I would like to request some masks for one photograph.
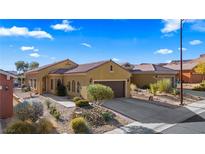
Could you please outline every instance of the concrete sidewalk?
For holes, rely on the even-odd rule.
[[[171,110],[173,111],[167,114],[172,114],[172,116],[167,118],[169,119],[170,118],[176,122],[174,123],[164,122],[152,122],[154,123],[148,122],[150,123],[144,122],[139,122],[137,121],[122,127],[113,130],[105,133],[110,134],[144,134],[163,133],[169,133],[173,134],[182,133],[187,134],[192,133],[190,134],[199,133],[205,133],[205,120],[203,120],[203,116],[205,119],[205,100],[197,102],[184,106],[185,107],[181,107]],[[186,122],[187,119],[192,119],[191,123],[188,121]],[[198,117],[200,116],[202,118],[194,118],[194,119],[191,117]],[[200,122],[194,120],[200,119]],[[179,115],[180,111],[182,113],[184,113]],[[187,112],[187,110],[191,111],[192,112]]]

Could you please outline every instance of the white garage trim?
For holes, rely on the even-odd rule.
[[[124,81],[125,83],[125,97],[129,97],[127,95],[127,80],[122,80],[114,79],[111,79],[107,80],[93,80],[93,84],[95,81]]]

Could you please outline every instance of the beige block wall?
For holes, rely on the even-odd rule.
[[[142,88],[144,86],[149,86],[149,84],[154,83],[158,82],[156,81],[158,80],[162,80],[160,79],[166,78],[171,79],[172,77],[175,78],[175,75],[171,75],[163,74],[157,75],[158,77],[156,78],[156,74],[132,74],[131,79],[131,83],[138,85],[136,86]]]

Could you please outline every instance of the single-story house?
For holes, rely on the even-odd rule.
[[[70,96],[82,96],[83,98],[87,98],[87,86],[90,84],[100,83],[111,87],[113,89],[115,97],[129,97],[130,93],[130,79],[131,75],[130,72],[111,60],[97,62],[84,64],[78,64],[68,59],[61,61],[51,64],[47,65],[31,70],[30,70],[25,73],[26,83],[28,85],[35,91],[40,94],[47,93],[51,93],[56,94],[56,88],[59,83],[63,83],[67,90],[67,94]]]
[[[13,74],[9,72],[5,71],[4,70],[0,69],[0,118],[7,118],[12,116],[13,112],[13,79],[16,79],[16,76]]]
[[[135,84],[137,87],[144,88],[148,88],[151,83],[155,83],[159,80],[165,79],[169,79],[172,83],[173,86],[175,86],[176,75],[177,73],[176,71],[171,69],[160,66],[153,64],[148,64],[144,63],[146,64],[133,65],[133,67],[130,67],[130,66],[127,68],[133,68],[129,70],[132,75],[131,76],[131,83]],[[126,66],[128,66],[129,65],[127,63]]]
[[[194,59],[186,60],[183,61],[183,82],[188,83],[198,83],[202,82],[202,81],[205,77],[205,75],[199,74],[195,72],[195,69],[198,64],[202,62],[205,62],[205,54],[201,54],[199,58]],[[179,80],[180,66],[180,62],[179,60],[175,60],[167,64],[164,64],[163,67],[169,68],[177,71],[178,73],[177,77]]]

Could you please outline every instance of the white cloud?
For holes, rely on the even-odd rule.
[[[164,33],[168,33],[177,31],[180,27],[180,20],[174,19],[165,19],[164,21],[163,19],[164,26],[165,27],[161,29],[161,32]]]
[[[117,62],[121,61],[117,58],[112,58],[113,61]]]
[[[71,31],[73,31],[78,30],[73,26],[72,26],[68,20],[63,20],[62,23],[54,25],[51,25],[51,29],[52,28],[55,30],[62,30],[66,32]]]
[[[186,51],[188,49],[186,48],[182,48],[182,51]],[[180,48],[177,49],[180,50]]]
[[[32,51],[37,52],[40,50],[35,48],[35,49]]]
[[[24,51],[34,50],[34,47],[32,46],[23,46],[20,48],[23,52]]]
[[[193,40],[189,42],[191,46],[192,45],[198,45],[204,43],[200,40]]]
[[[40,57],[41,56],[37,53],[32,53],[28,55],[31,55],[29,56],[36,58]]]
[[[172,60],[167,60],[166,63],[171,63]]]
[[[196,20],[196,21],[191,27],[191,29],[196,30],[194,31],[205,32],[205,21],[201,20]]]
[[[164,54],[169,54],[173,53],[173,50],[167,49],[160,49],[156,51],[155,54],[161,54],[166,55]]]
[[[27,37],[40,38],[44,38],[53,39],[53,37],[51,36],[52,35],[46,32],[41,30],[37,30],[29,31],[30,30],[26,27],[18,27],[14,26],[10,28],[0,27],[0,36],[22,36]]]
[[[92,48],[91,44],[85,43],[81,43],[81,45],[86,46],[84,47]]]
[[[57,58],[55,57],[50,57],[51,60],[55,60]]]

